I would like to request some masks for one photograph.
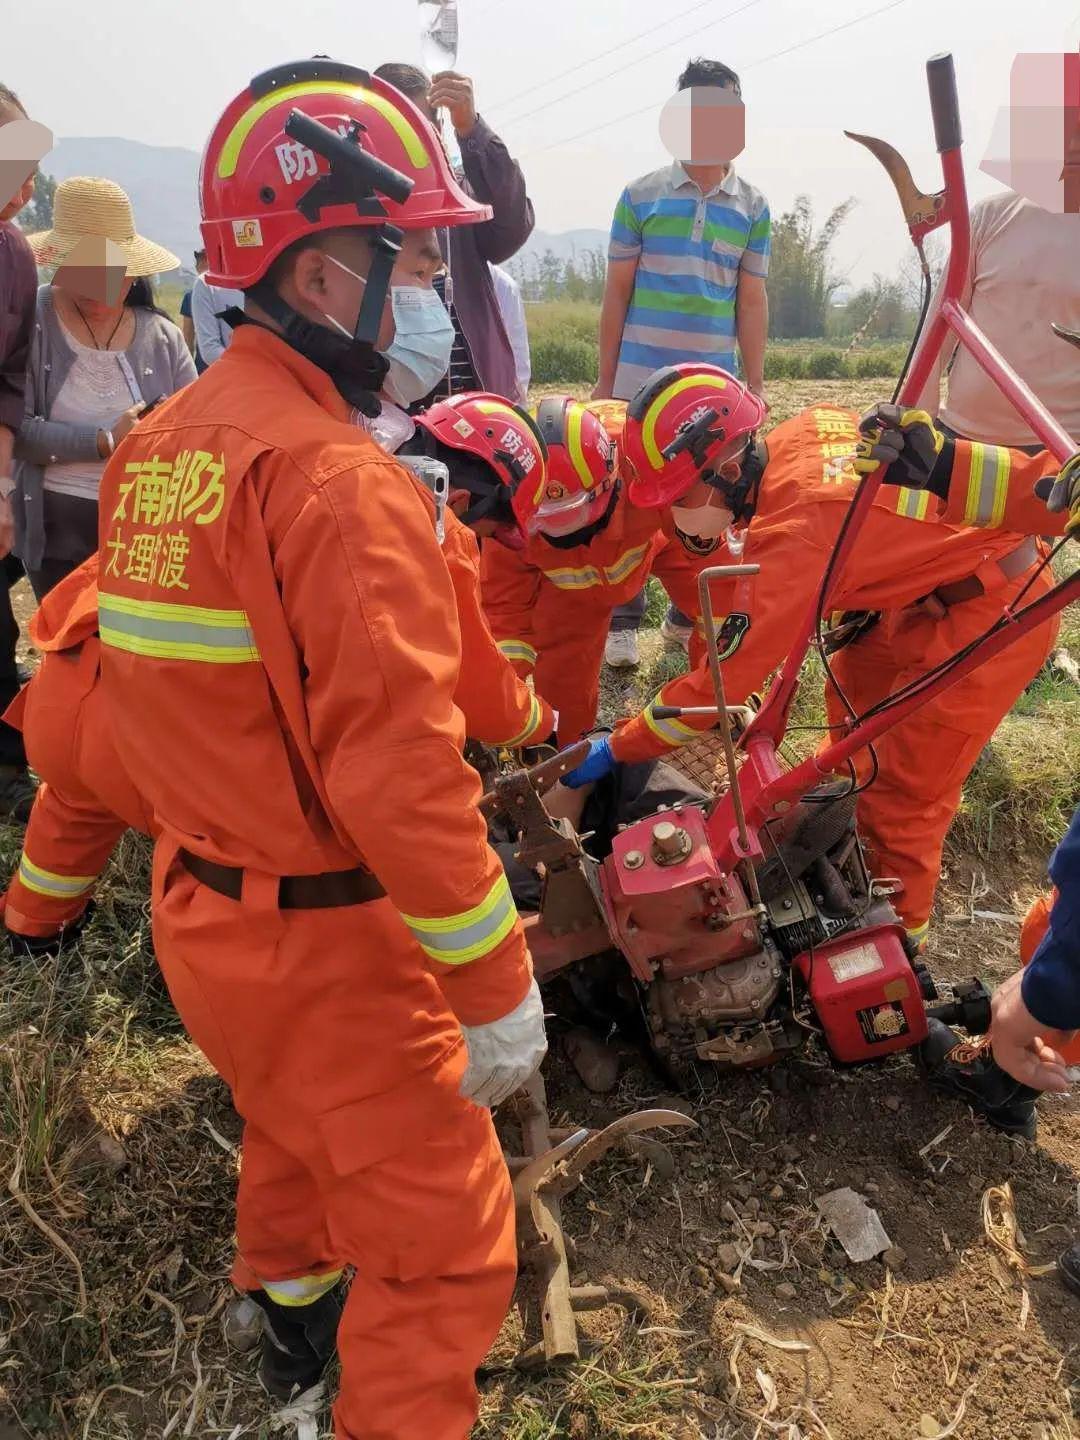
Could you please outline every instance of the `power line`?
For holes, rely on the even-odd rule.
[[[794,52],[840,32],[858,25],[905,4],[908,0],[891,0],[889,3],[771,54],[760,58],[742,67],[744,71]],[[601,122],[571,136],[523,153],[520,158],[524,160],[570,144],[630,119],[655,110],[666,99],[666,95],[656,101],[606,121]]]
[[[593,55],[564,71],[556,74],[501,102],[497,102],[489,108],[496,110],[507,104],[513,104],[542,89],[584,69],[600,60],[606,59],[640,40],[667,28],[676,21],[702,9],[707,5],[714,4],[716,0],[698,0],[698,2],[672,16],[668,17],[662,22],[628,38],[603,52]],[[736,10],[719,17],[700,29],[705,29],[757,4],[763,0],[749,0],[749,3],[742,5]],[[671,48],[696,34],[702,30],[695,30],[688,36],[642,58],[651,58],[651,54],[662,53],[663,49]],[[513,124],[538,112],[534,111],[525,116],[512,117],[500,124]],[[632,61],[619,69],[628,68],[641,61]],[[601,77],[594,83],[599,83],[610,76],[606,75]],[[621,73],[618,69],[608,74]],[[551,100],[551,104],[558,103],[558,100]]]

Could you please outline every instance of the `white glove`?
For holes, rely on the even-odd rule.
[[[514,1010],[497,1020],[479,1026],[461,1026],[468,1052],[468,1064],[460,1084],[460,1094],[480,1106],[493,1107],[510,1096],[538,1069],[547,1051],[543,1006],[537,982],[533,980],[525,997]]]

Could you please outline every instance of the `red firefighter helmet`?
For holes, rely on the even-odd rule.
[[[686,363],[660,369],[648,379],[629,403],[623,445],[633,471],[628,488],[631,502],[644,508],[670,506],[687,493],[695,482],[718,474],[723,465],[741,456],[766,413],[764,403],[737,378],[716,366]]]
[[[322,58],[282,65],[255,77],[218,120],[204,152],[200,169],[201,227],[207,254],[207,282],[213,285],[245,289],[261,280],[276,257],[294,241],[327,229],[354,226],[418,229],[479,222],[491,218],[492,209],[471,199],[457,183],[435,130],[416,106],[395,88],[357,68]]]
[[[545,492],[547,473],[547,451],[543,437],[532,417],[525,410],[493,392],[468,392],[441,401],[415,417],[418,427],[437,443],[483,462],[481,466],[461,467],[451,473],[451,490],[465,488],[473,497],[473,503],[461,518],[467,524],[505,512],[506,498],[517,528],[522,534],[531,530],[533,518]],[[504,527],[496,532],[496,539],[515,543]]]
[[[532,413],[546,446],[548,459],[546,486],[529,529],[556,535],[569,535],[590,525],[606,511],[616,479],[616,449],[601,420],[584,403],[567,396],[555,396],[544,399]]]

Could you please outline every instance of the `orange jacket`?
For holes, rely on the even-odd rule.
[[[516,747],[544,739],[555,730],[555,718],[550,705],[531,690],[496,642],[483,607],[481,595],[481,553],[474,534],[447,511],[443,555],[454,588],[463,654],[456,701],[464,713],[467,733],[471,738],[493,745]],[[491,541],[483,552],[498,550],[510,554],[503,546]]]
[[[366,864],[375,872],[460,1021],[475,1025],[504,1015],[523,998],[530,978],[526,949],[506,881],[476,806],[480,782],[461,757],[466,727],[455,701],[462,653],[454,591],[434,532],[430,503],[412,477],[357,427],[329,378],[272,334],[251,325],[238,330],[226,356],[129,434],[105,469],[100,496],[101,567],[99,605],[103,678],[119,752],[168,839],[213,861],[272,876],[321,873]]]
[[[152,819],[119,762],[98,680],[100,647],[97,631],[96,555],[49,592],[31,621],[30,636],[43,661],[7,711],[4,719],[22,730],[30,764],[42,779],[26,830],[19,867],[9,885],[4,912],[6,926],[24,935],[51,936],[82,914],[99,875],[120,837],[129,826],[149,834]]]
[[[536,664],[537,648],[533,617],[541,593],[546,590],[562,592],[568,621],[585,606],[609,611],[634,597],[650,573],[654,557],[671,537],[664,531],[665,511],[632,507],[623,488],[617,496],[609,524],[586,544],[562,548],[539,534],[529,538],[523,551],[514,552],[496,544],[483,546],[481,575],[484,608],[499,647],[521,675],[528,675]],[[596,402],[588,407],[600,417],[612,439],[619,445],[625,423],[625,402]]]
[[[760,573],[714,589],[728,703],[738,703],[761,685],[789,651],[817,589],[858,479],[850,462],[858,436],[856,418],[851,412],[819,405],[771,430],[767,442],[769,459],[740,562],[760,564]],[[829,603],[830,610],[886,610],[906,607],[943,585],[977,574],[989,591],[1006,583],[997,561],[1018,547],[1019,535],[1008,531],[989,532],[938,522],[936,498],[928,492],[882,485]],[[706,663],[666,684],[648,707],[615,734],[612,750],[619,760],[641,760],[688,742],[714,723],[709,717],[657,718],[654,706],[703,706],[715,703]]]
[[[1034,492],[1035,483],[1045,475],[1055,475],[1061,467],[1046,450],[1033,456],[1009,448],[958,439],[953,442],[954,449],[948,495],[944,503],[935,500],[940,518],[954,525],[1001,529],[1027,535],[1063,535],[1068,519],[1067,512],[1052,514]]]

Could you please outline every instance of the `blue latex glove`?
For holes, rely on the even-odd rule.
[[[611,750],[610,737],[606,736],[592,740],[589,754],[585,760],[562,778],[561,783],[572,790],[601,779],[613,771],[617,762]]]

